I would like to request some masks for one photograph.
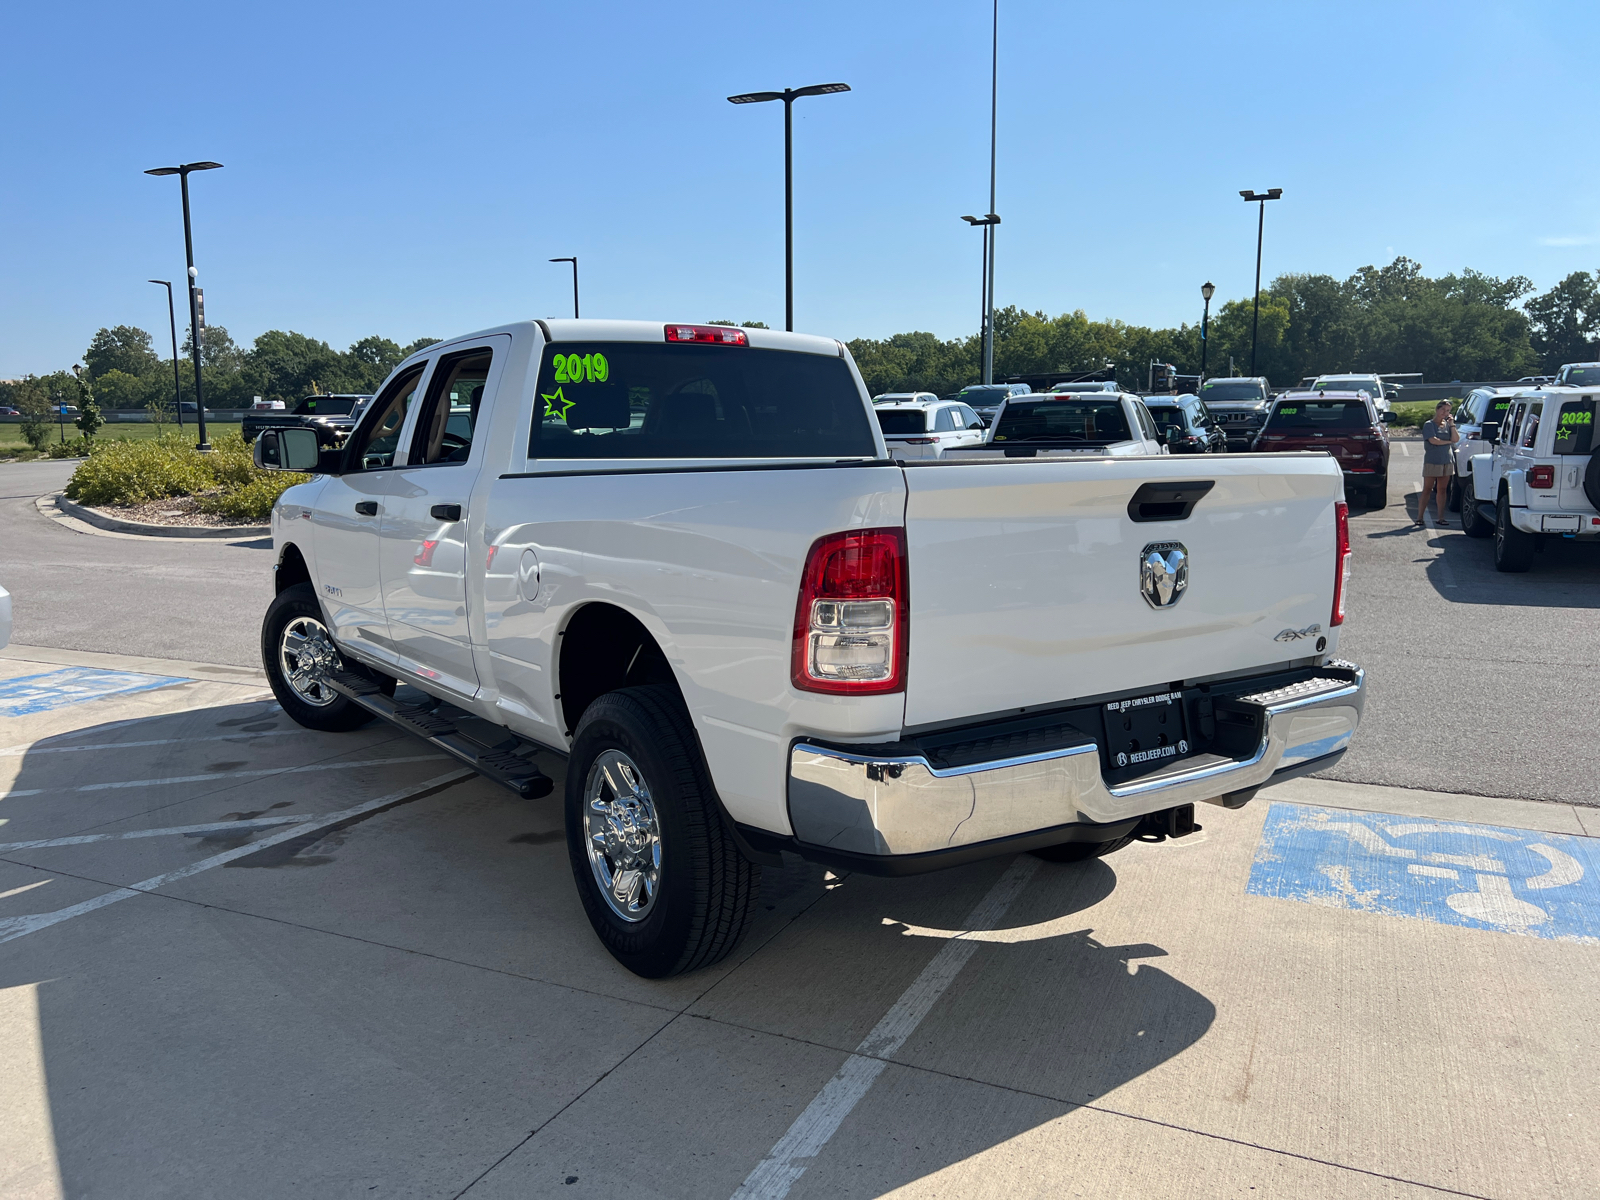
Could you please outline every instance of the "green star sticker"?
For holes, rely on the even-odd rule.
[[[547,416],[552,416],[564,424],[566,423],[568,411],[575,401],[567,400],[564,396],[562,387],[558,387],[554,394],[541,394],[541,398],[546,402],[545,411]],[[559,405],[559,414],[556,410]]]

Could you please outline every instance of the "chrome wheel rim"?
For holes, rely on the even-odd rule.
[[[288,622],[281,635],[278,655],[281,673],[289,687],[298,699],[314,707],[326,707],[339,698],[328,684],[328,675],[343,669],[342,659],[326,627],[317,618],[299,617]]]
[[[619,918],[632,924],[646,919],[657,900],[661,873],[662,849],[657,812],[644,777],[631,758],[619,750],[609,749],[601,753],[589,770],[584,796],[585,844],[593,876],[609,908]]]

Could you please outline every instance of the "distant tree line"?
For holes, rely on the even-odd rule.
[[[1600,272],[1575,272],[1540,296],[1522,276],[1500,279],[1471,270],[1430,279],[1417,263],[1401,256],[1383,268],[1365,267],[1345,280],[1314,274],[1282,274],[1262,293],[1256,370],[1281,387],[1328,371],[1420,372],[1430,381],[1506,379],[1553,371],[1563,362],[1600,359]],[[255,395],[292,403],[314,392],[372,392],[406,356],[439,340],[422,337],[405,346],[381,336],[364,337],[343,351],[301,333],[271,330],[241,349],[221,325],[204,329],[201,342],[205,402],[211,408],[247,408]],[[1113,320],[1092,321],[1081,310],[1053,317],[1012,307],[996,312],[996,377],[1052,371],[1092,371],[1111,363],[1124,386],[1143,386],[1150,360],[1173,363],[1182,374],[1200,371],[1200,324],[1160,330]],[[98,330],[84,354],[84,385],[66,371],[0,386],[0,403],[44,409],[53,403],[78,403],[89,392],[106,409],[172,408],[173,368],[144,329],[123,325]],[[871,392],[925,390],[945,395],[980,378],[981,341],[977,333],[949,341],[923,331],[848,343]],[[1252,306],[1249,297],[1220,303],[1208,326],[1207,375],[1249,370]],[[177,367],[182,401],[195,400],[187,337]]]
[[[1575,272],[1544,294],[1522,301],[1534,289],[1525,277],[1499,279],[1470,270],[1429,279],[1418,264],[1402,256],[1384,268],[1365,267],[1343,281],[1328,275],[1284,274],[1262,291],[1256,370],[1281,387],[1327,371],[1421,372],[1430,382],[1513,379],[1534,373],[1552,373],[1563,362],[1600,359],[1600,273]],[[1111,364],[1124,387],[1144,387],[1150,360],[1175,364],[1180,373],[1196,374],[1201,362],[1201,324],[1159,330],[1115,320],[1093,321],[1082,311],[1056,316],[1009,307],[996,311],[995,378],[1051,371],[1093,371]],[[980,379],[980,335],[945,341],[930,333],[915,332],[848,343],[871,392],[927,390],[943,395]],[[1231,355],[1236,373],[1249,370],[1252,304],[1249,296],[1214,307],[1208,329],[1207,376],[1226,375]]]

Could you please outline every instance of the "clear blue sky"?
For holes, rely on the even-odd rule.
[[[210,323],[226,325],[242,345],[267,328],[295,329],[342,346],[373,332],[404,341],[570,310],[569,276],[549,256],[579,254],[586,316],[782,321],[782,106],[729,106],[733,92],[843,80],[854,92],[800,101],[796,108],[797,328],[845,338],[917,329],[962,336],[978,322],[979,237],[957,218],[987,208],[989,8],[987,1],[748,3],[461,3],[87,4],[63,0],[11,9],[0,93],[0,377],[70,365],[100,325],[138,324],[165,339],[162,292],[144,280],[183,277],[177,180],[144,177],[144,167],[209,158],[227,167],[193,179],[197,255]],[[1256,217],[1237,190],[1283,186],[1286,199],[1268,207],[1265,277],[1290,269],[1344,274],[1406,253],[1433,275],[1465,267],[1530,277],[1542,290],[1573,270],[1600,267],[1600,158],[1594,147],[1593,63],[1600,6],[1592,3],[1096,4],[1001,0],[998,303],[1163,325],[1199,319],[1199,284],[1211,277],[1223,299],[1250,292]]]

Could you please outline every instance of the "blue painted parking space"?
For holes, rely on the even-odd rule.
[[[1478,824],[1439,821],[1274,802],[1269,809],[1247,887],[1247,893],[1378,914],[1600,945],[1600,839]]]
[[[45,673],[0,680],[0,716],[14,717],[43,712],[86,701],[167,687],[188,682],[185,678],[89,668],[67,668]]]

